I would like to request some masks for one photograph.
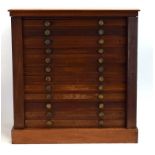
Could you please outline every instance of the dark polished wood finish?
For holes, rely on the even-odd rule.
[[[136,88],[137,48],[137,20],[138,10],[45,10],[9,10],[12,20],[13,67],[14,81],[14,128],[12,131],[12,143],[66,143],[123,142],[137,142],[136,113]]]
[[[137,16],[138,14],[138,10],[8,10],[10,11],[10,15],[13,16],[31,17],[33,16],[36,17],[48,17],[52,16],[57,17],[69,16],[78,17],[86,17],[91,16],[95,17],[104,16],[111,17],[111,16],[115,17],[121,16],[119,17],[126,16],[124,17],[131,16]]]
[[[128,65],[127,71],[128,69],[127,76],[127,119],[127,125],[126,123],[127,128],[135,128],[136,126],[136,113],[137,105],[136,107],[137,97],[137,17],[129,17],[128,20],[128,61]]]
[[[11,142],[14,144],[39,144],[58,143],[123,143],[121,142],[128,143],[136,143],[137,141],[137,136],[138,132],[137,129],[133,129],[115,128],[98,129],[96,128],[86,128],[82,129],[78,128],[73,128],[75,129],[53,129],[51,130],[47,129],[41,130],[43,129],[27,129],[23,130],[13,129],[12,132],[13,141]]]
[[[13,54],[12,52],[13,58],[13,73],[14,97],[14,127],[17,128],[24,128],[24,92],[24,86],[23,69],[23,44],[22,27],[22,18],[20,17],[12,17],[11,24],[12,22],[12,46]]]

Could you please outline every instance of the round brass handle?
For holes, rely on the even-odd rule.
[[[99,76],[99,81],[102,82],[104,81],[104,77],[103,76]]]
[[[49,49],[49,48],[45,50],[46,54],[51,54],[52,53],[52,49]]]
[[[51,58],[50,57],[46,57],[48,58],[45,58],[45,63],[50,63],[51,62]]]
[[[104,98],[103,94],[99,94],[98,97],[98,99],[102,100]]]
[[[46,39],[44,42],[45,45],[50,45],[51,44],[51,40],[50,39]]]
[[[102,127],[104,126],[104,121],[102,120],[99,121],[99,126]]]
[[[46,115],[47,119],[51,119],[52,115],[52,113],[51,112],[47,112]]]
[[[45,88],[46,91],[50,92],[52,88],[51,85],[46,85]]]
[[[104,39],[100,39],[99,38],[98,43],[102,45],[103,43],[104,45]]]
[[[101,65],[98,69],[98,72],[102,73],[104,71],[104,67],[102,66]]]
[[[102,26],[104,25],[104,22],[101,18],[98,22],[99,25]]]
[[[52,107],[53,106],[49,103],[47,103],[46,106],[47,109],[51,109]]]
[[[44,24],[44,26],[49,27],[51,25],[50,21],[45,21]]]
[[[46,124],[49,128],[50,127],[53,125],[53,122],[51,121],[47,121]]]
[[[105,60],[101,57],[99,58],[98,59],[98,63],[102,64],[104,61]]]
[[[51,94],[46,94],[46,99],[51,99]]]
[[[103,103],[99,103],[99,109],[104,109],[104,104]]]
[[[103,91],[104,88],[103,85],[99,85],[98,88],[99,91]]]
[[[49,36],[51,33],[51,31],[47,29],[47,30],[44,31],[44,35]]]
[[[51,72],[51,67],[46,67],[45,70],[47,73]]]
[[[102,49],[98,49],[98,53],[101,54],[105,53],[104,52],[104,49],[100,48]]]
[[[99,29],[98,32],[99,35],[103,35],[104,34],[104,30],[103,29]]]
[[[52,76],[45,76],[45,81],[50,82],[52,80],[51,77]]]
[[[104,113],[102,112],[100,112],[99,115],[100,118],[103,118],[104,117]]]

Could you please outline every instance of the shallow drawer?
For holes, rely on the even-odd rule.
[[[59,109],[56,111],[53,110],[52,113],[52,119],[55,120],[87,120],[91,119],[92,120],[97,120],[98,118],[98,114],[97,107],[91,108],[78,107],[75,106],[73,110],[71,109]],[[125,118],[125,112],[123,110],[125,109],[123,109],[118,111],[110,111],[104,110],[104,119],[107,120],[120,120]],[[44,112],[43,110],[39,112],[32,112],[26,111],[25,114],[25,119],[28,120],[43,120],[47,118],[48,118],[47,113],[44,109]]]
[[[83,66],[88,65],[92,66],[93,65],[97,65],[98,63],[98,59],[101,57],[103,57],[104,61],[104,64],[124,63],[126,62],[126,55],[125,51],[111,51],[109,52],[105,51],[103,55],[103,56],[98,54],[95,50],[94,53],[94,54],[58,54],[53,54],[49,55],[39,52],[35,54],[31,53],[30,51],[28,52],[25,51],[24,58],[24,65],[26,66],[30,66],[42,64],[46,64],[46,59],[50,59],[50,63],[55,66],[73,66],[73,65],[77,66],[81,65]]]
[[[125,45],[126,43],[127,45],[126,38],[127,37],[117,36],[106,36],[102,37],[96,36],[97,37],[79,36],[51,36],[53,37],[48,37],[49,43],[49,45],[45,45],[45,41],[48,39],[45,37],[28,37],[24,38],[24,47],[27,48],[53,48],[79,48],[94,47],[98,48],[100,47],[99,42],[100,38],[101,39],[105,42],[102,45],[102,47],[120,47]]]
[[[126,18],[122,18],[112,17],[108,18],[104,17],[94,18],[83,18],[69,17],[63,18],[63,17],[55,19],[53,16],[53,18],[49,18],[45,17],[47,18],[43,18],[37,19],[31,18],[27,19],[29,18],[23,20],[24,29],[36,27],[45,27],[45,23],[46,21],[50,22],[50,27],[56,28],[60,26],[61,27],[80,27],[83,26],[81,27],[95,26],[93,27],[99,26],[99,21],[101,18],[104,22],[104,26],[126,26],[127,20],[126,22]]]
[[[51,48],[51,55],[62,55],[60,54],[71,55],[69,54],[73,55],[74,54],[75,56],[79,54],[84,54],[93,55],[93,56],[97,54],[98,55],[100,55],[100,53],[98,53],[98,51],[99,47],[95,48],[88,47],[86,48],[71,48],[67,47],[69,48]],[[104,53],[101,55],[104,56],[121,57],[123,58],[126,55],[127,51],[125,46],[120,46],[122,47],[104,47]],[[28,55],[47,55],[46,53],[46,49],[44,48],[31,48],[33,49],[29,48],[25,48],[24,50],[24,54],[25,56]]]
[[[75,127],[83,128],[87,127],[90,128],[99,127],[98,122],[100,121],[96,120],[53,120],[53,126],[51,127],[56,128],[62,127],[65,128],[77,128]],[[47,124],[47,120],[25,120],[25,127],[32,128],[47,128],[46,122]],[[104,121],[104,128],[108,127],[112,128],[113,127],[121,128],[119,127],[125,127],[125,119],[120,119],[122,120],[110,120]]]
[[[56,64],[53,64],[49,65],[43,65],[33,66],[28,66],[24,67],[24,75],[41,75],[50,74],[54,77],[58,75],[68,75],[68,77],[76,75],[74,76],[77,77],[82,75],[82,74],[86,76],[87,77],[85,78],[90,77],[86,75],[88,74],[97,75],[99,75],[99,69],[98,69],[100,65],[96,64],[97,65],[91,65],[87,64],[84,66],[56,66]],[[118,74],[125,73],[126,67],[125,65],[119,64],[112,65],[106,64],[104,64],[103,67],[103,73],[104,75],[114,73],[114,74]],[[46,68],[50,68],[51,69],[48,73]]]
[[[99,83],[95,84],[69,84],[71,85],[67,84],[53,84],[49,86],[51,86],[51,89],[52,93],[61,92],[97,92],[98,90]],[[110,84],[104,83],[103,86],[103,91],[110,92],[124,92],[126,88],[126,87],[125,83],[121,83],[120,82],[116,83],[108,83]],[[46,86],[50,85],[49,84],[44,84],[40,85],[28,84],[30,85],[25,85],[24,88],[24,92],[27,93],[44,93],[48,91],[47,89],[46,91]]]
[[[48,99],[47,101],[46,94],[25,94],[24,97],[25,101],[31,101],[36,102],[34,101],[38,102],[42,101],[44,102],[48,101],[47,102],[51,100],[54,102],[54,101],[58,102],[65,101],[95,101],[95,102],[99,101],[98,98],[99,93],[58,93],[52,94],[51,92],[51,99]],[[121,93],[120,92],[116,93],[103,93],[104,98],[103,101],[108,102],[114,102],[112,101],[120,102],[124,102],[126,98],[125,93]]]
[[[126,27],[114,26],[104,26],[103,28],[97,27],[78,27],[80,26],[75,27],[71,26],[72,27],[58,27],[54,28],[52,27],[48,28],[44,27],[35,27],[24,29],[23,33],[24,37],[29,37],[40,36],[45,37],[46,35],[49,36],[86,36],[99,36],[100,31],[103,31],[103,35],[106,36],[110,35],[115,36],[126,36]]]

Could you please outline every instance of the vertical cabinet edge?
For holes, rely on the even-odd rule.
[[[127,40],[128,38],[128,43],[127,52],[128,50],[127,57],[127,105],[126,110],[127,108],[126,121],[126,127],[129,128],[136,128],[136,118],[137,100],[137,17],[128,17],[128,35]]]
[[[23,69],[23,47],[22,30],[22,18],[20,17],[13,17],[11,18],[12,32],[12,47],[13,65],[13,76],[14,94],[14,128],[24,128],[24,86]]]

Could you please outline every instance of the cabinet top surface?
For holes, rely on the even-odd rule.
[[[23,17],[28,16],[40,17],[49,16],[82,16],[80,17],[92,16],[96,17],[103,16],[137,16],[138,14],[139,9],[138,11],[138,9],[130,10],[24,10],[10,9],[9,12],[10,12],[10,16],[19,16]]]

